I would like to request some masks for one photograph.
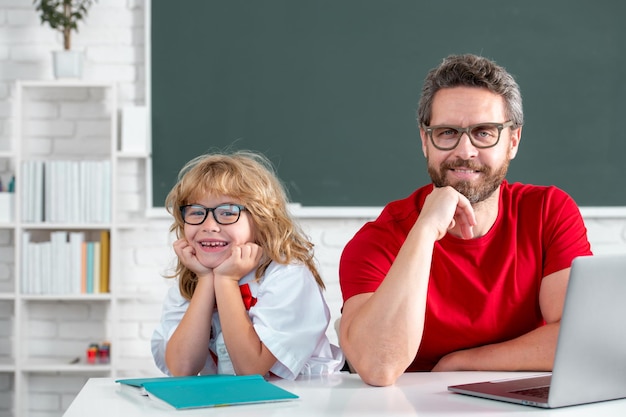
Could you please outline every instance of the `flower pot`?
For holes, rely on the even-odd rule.
[[[53,51],[53,66],[55,78],[82,78],[83,62],[83,53],[79,51],[67,50],[63,50],[61,51]]]

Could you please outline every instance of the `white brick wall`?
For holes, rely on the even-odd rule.
[[[159,318],[161,299],[170,282],[161,276],[173,263],[168,220],[156,219],[141,229],[124,231],[119,241],[123,248],[119,276],[113,277],[112,285],[125,292],[152,294],[145,299],[130,299],[117,300],[120,313],[120,323],[115,330],[120,338],[121,346],[113,346],[127,370],[119,376],[159,375],[150,358],[149,341],[152,330]],[[140,0],[99,0],[89,11],[88,19],[73,37],[73,47],[86,51],[85,79],[114,81],[119,84],[120,107],[129,104],[145,104],[145,63],[144,2]],[[46,26],[40,25],[31,0],[0,0],[0,151],[8,149],[13,123],[14,82],[18,79],[52,79],[51,51],[61,47],[61,36]],[[78,337],[88,340],[97,339],[104,330],[91,325],[88,319],[108,314],[103,303],[42,303],[31,312],[28,332],[35,337],[49,336],[57,341],[50,343],[50,337],[28,347],[34,352],[65,351],[76,347],[70,342]],[[334,321],[339,315],[341,301],[337,273],[338,262],[342,248],[366,219],[362,218],[318,219],[303,218],[302,227],[313,239],[320,268],[327,287],[326,295]],[[85,377],[72,375],[30,374],[28,378],[31,403],[29,407],[32,416],[57,416],[62,414],[85,381]],[[626,217],[620,214],[612,218],[585,216],[595,253],[626,253]],[[140,198],[146,187],[142,173],[145,168],[135,161],[121,161],[119,167],[125,178],[120,184],[120,200],[138,212],[145,208],[145,202]],[[0,230],[0,291],[11,291],[13,279],[13,250],[11,232]],[[0,300],[0,360],[11,354],[12,302]],[[70,104],[62,108],[41,102],[28,110],[43,120],[60,112],[79,113],[89,111],[88,107]],[[0,415],[10,415],[12,377],[11,373],[0,373]],[[54,131],[60,136],[76,134],[65,124],[52,124],[42,121],[37,129],[45,136]],[[78,125],[79,135],[100,137],[102,125],[98,120]],[[0,160],[0,176],[4,177],[12,169]],[[331,325],[327,334],[336,344],[336,336]],[[49,140],[42,140],[42,150],[51,145]]]

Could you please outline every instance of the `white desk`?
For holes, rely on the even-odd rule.
[[[447,373],[406,373],[391,387],[371,387],[362,382],[356,374],[341,374],[320,378],[302,379],[295,381],[271,380],[276,384],[298,395],[299,399],[286,402],[244,405],[176,411],[145,397],[121,389],[113,378],[93,378],[88,380],[63,417],[103,417],[122,416],[126,417],[145,416],[153,417],[166,416],[276,416],[302,417],[313,416],[362,416],[366,415],[387,416],[487,416],[491,417],[506,416],[569,416],[626,416],[626,399],[548,410],[476,398],[448,392],[447,385],[485,380],[498,379],[524,375],[523,373],[469,372]]]

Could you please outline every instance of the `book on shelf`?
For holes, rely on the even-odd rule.
[[[30,245],[30,235],[31,235],[29,231],[24,231],[22,234],[21,250],[22,254],[21,261],[21,278],[20,282],[21,286],[20,288],[23,294],[31,293],[30,283],[31,281],[32,267],[32,263],[28,256],[25,255],[29,249]]]
[[[77,294],[81,293],[81,286],[83,270],[83,243],[85,240],[85,232],[70,232],[69,236],[70,246],[70,269],[69,278],[70,276],[69,291],[70,294]]]
[[[91,295],[94,291],[94,242],[86,242],[87,249],[86,254],[86,293]]]
[[[37,160],[22,161],[22,169],[21,169],[23,181],[22,204],[22,219],[26,222],[41,222],[44,217],[44,198],[43,194],[44,182],[44,174],[43,161]]]
[[[179,410],[187,409],[270,402],[285,401],[297,399],[298,396],[267,381],[260,375],[247,375],[243,376],[227,375],[202,375],[202,376],[168,377],[121,379],[116,380],[122,387],[130,389],[141,395],[145,395],[161,403]]]
[[[81,272],[80,289],[80,293],[87,293],[87,242],[81,242]]]
[[[43,161],[34,161],[34,183],[33,187],[34,193],[33,199],[30,201],[33,206],[33,222],[39,222],[44,221],[44,211],[43,213],[44,205],[43,182]]]
[[[57,223],[107,223],[111,221],[111,160],[82,161],[60,160],[24,160],[22,164],[22,175],[24,186],[22,196],[22,218],[24,222],[31,223],[44,222]]]
[[[101,252],[100,271],[100,293],[109,293],[109,282],[110,260],[110,236],[109,231],[103,230],[100,234],[100,248]]]
[[[80,231],[51,231],[49,241],[31,242],[31,231],[24,231],[22,235],[22,256],[21,291],[25,294],[93,294],[109,293],[110,247],[109,230],[101,230],[97,236],[102,240],[86,241],[86,232]]]
[[[92,265],[93,273],[93,278],[92,293],[101,293],[100,288],[101,289],[100,285],[101,261],[101,255],[100,242],[96,240],[93,244],[93,267]]]
[[[80,180],[81,178],[79,194],[81,196],[79,199],[79,222],[90,222],[93,214],[93,201],[89,198],[84,196],[90,195],[90,193],[93,188],[87,186],[92,183],[92,172],[91,165],[86,161],[80,161]]]
[[[51,293],[69,293],[69,270],[70,256],[69,251],[65,248],[69,249],[68,236],[68,231],[55,231],[50,233],[50,245],[51,249],[50,254],[46,261],[49,262],[51,268],[48,277],[47,283],[42,289],[42,293],[50,294]]]
[[[52,254],[51,247],[52,245],[50,241],[42,242],[38,245],[38,260],[36,264],[39,267],[37,272],[39,279],[35,281],[36,292],[42,294],[47,294],[51,293],[53,289],[51,286],[52,277],[50,273],[52,262],[51,258]]]

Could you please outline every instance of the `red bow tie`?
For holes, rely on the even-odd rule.
[[[244,284],[239,286],[243,301],[246,308],[246,310],[248,310],[257,303],[257,298],[253,297],[250,288],[248,284]]]

